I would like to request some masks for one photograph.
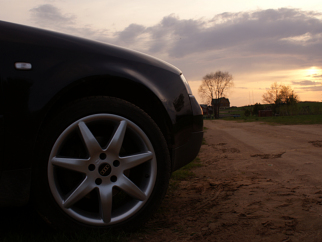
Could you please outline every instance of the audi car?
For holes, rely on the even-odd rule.
[[[116,46],[31,27],[0,21],[0,190],[0,207],[21,206],[31,202],[43,219],[56,229],[136,229],[143,225],[160,204],[166,193],[171,173],[192,161],[199,152],[203,136],[203,121],[200,107],[192,93],[188,83],[179,69],[163,61],[141,53]]]

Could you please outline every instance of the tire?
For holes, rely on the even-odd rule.
[[[166,192],[170,176],[171,163],[167,145],[161,131],[152,119],[143,111],[136,106],[123,100],[109,97],[92,97],[78,100],[57,114],[53,120],[44,128],[39,140],[37,148],[39,155],[33,170],[32,193],[32,198],[41,216],[55,228],[73,230],[88,228],[118,228],[129,231],[137,229],[144,223],[159,206]]]

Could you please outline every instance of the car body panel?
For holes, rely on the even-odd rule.
[[[183,82],[179,81],[181,71],[175,67],[165,62],[141,53],[123,48],[44,30],[0,21],[0,73],[3,104],[0,115],[1,138],[5,140],[5,149],[1,165],[3,170],[30,169],[36,152],[35,147],[39,133],[46,120],[57,109],[66,102],[76,98],[92,95],[112,95],[118,88],[123,88],[120,94],[125,98],[136,95],[135,90],[141,90],[147,98],[141,97],[143,106],[137,105],[149,114],[158,122],[158,118],[163,119],[169,133],[168,144],[174,164],[181,158],[174,154],[178,148],[183,146],[193,137],[192,132],[202,132],[202,125],[196,128],[194,123],[199,123],[202,118],[201,112],[193,116],[193,109],[197,109],[194,102],[188,94]],[[32,67],[28,70],[21,70],[14,67],[16,62],[30,63]],[[187,160],[181,161],[179,165],[172,165],[176,169],[191,161],[193,155]],[[154,104],[158,109],[151,114],[148,111],[153,109]],[[150,98],[156,101],[150,103]],[[162,130],[165,136],[166,131]],[[195,121],[196,117],[200,121]]]
[[[0,82],[0,179],[2,174],[3,166],[2,168],[4,161],[3,163],[4,158],[3,160],[4,141],[4,127],[3,104],[3,99],[2,86],[2,82]],[[0,66],[0,81],[1,79],[1,64]],[[0,55],[0,64],[1,62],[2,57]]]
[[[1,172],[2,174],[3,167],[2,167],[4,162],[2,161],[4,160],[3,157],[4,141],[4,120],[3,115],[0,115],[0,162],[1,160],[0,165],[0,178],[1,176]]]

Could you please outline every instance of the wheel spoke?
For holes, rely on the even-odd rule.
[[[118,155],[120,152],[123,142],[126,130],[127,124],[127,122],[123,120],[124,121],[121,121],[110,143],[107,149],[108,151],[113,152],[113,153]]]
[[[90,185],[87,176],[82,182],[71,194],[63,203],[63,205],[65,208],[69,208],[85,196],[90,192],[92,191],[94,187]]]
[[[87,168],[88,162],[88,160],[86,159],[65,158],[62,158],[54,157],[51,161],[52,165],[57,166],[71,170],[79,172],[85,173]]]
[[[86,226],[93,227],[102,227],[112,225],[120,226],[130,219],[134,219],[138,212],[144,209],[155,187],[158,173],[156,155],[151,142],[147,134],[134,122],[127,118],[129,113],[123,116],[109,113],[102,108],[102,113],[96,113],[86,116],[78,115],[79,119],[71,124],[67,124],[66,129],[60,134],[51,150],[47,172],[49,186],[53,197],[63,212],[72,219]],[[75,131],[81,142],[74,142]],[[146,126],[151,128],[152,135],[154,134],[152,125],[147,121]],[[120,195],[114,191],[113,187],[120,191]],[[155,145],[161,144],[155,138]],[[75,179],[70,179],[70,175],[75,175]],[[164,178],[161,171],[160,179]],[[76,154],[71,156],[65,154]],[[84,156],[84,148],[86,157]]]
[[[132,168],[137,166],[153,158],[153,153],[149,151],[145,152],[147,153],[143,153],[129,156],[125,157],[123,157],[120,159],[123,167],[124,167],[124,170]]]
[[[94,136],[91,132],[87,126],[84,122],[80,122],[78,125],[82,135],[84,141],[86,145],[88,151],[91,157],[95,154],[102,152],[102,148],[101,147]]]
[[[145,193],[141,190],[130,180],[124,175],[123,176],[120,183],[119,184],[119,188],[121,189],[129,195],[141,201],[143,201],[147,198],[146,197]]]
[[[99,205],[100,207],[100,213],[102,218],[105,223],[109,223],[111,220],[112,202],[112,196],[113,198],[112,190],[110,187],[106,187],[105,189],[101,187],[99,191],[100,197]]]

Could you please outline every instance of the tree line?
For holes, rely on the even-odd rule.
[[[217,71],[206,74],[202,79],[202,81],[198,89],[198,92],[204,103],[212,106],[213,111],[215,118],[219,118],[219,113],[220,103],[219,99],[225,97],[229,89],[234,86],[233,77],[229,72]],[[262,99],[263,103],[272,104],[273,112],[276,112],[277,108],[282,105],[286,105],[289,107],[293,106],[299,102],[299,97],[297,93],[289,86],[281,84],[274,82],[268,90],[262,95]]]
[[[264,103],[271,104],[286,104],[290,105],[295,104],[299,102],[299,97],[291,87],[281,84],[276,83],[278,82],[274,82],[268,90],[263,94],[262,99]]]

